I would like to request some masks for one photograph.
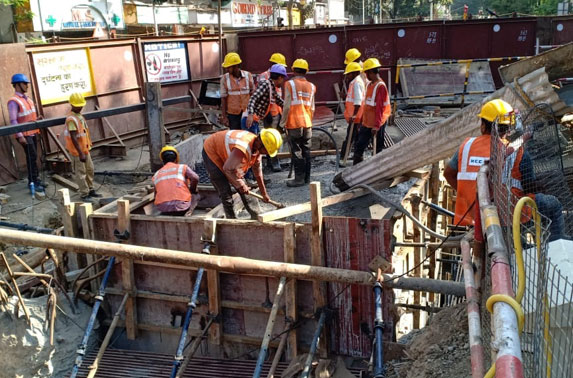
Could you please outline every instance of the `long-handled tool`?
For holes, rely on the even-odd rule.
[[[283,208],[286,206],[282,203],[276,202],[277,201],[270,200],[268,203],[278,208]],[[263,196],[257,193],[250,191],[249,190],[248,194],[258,199],[263,200]]]
[[[346,147],[344,153],[343,162],[342,166],[346,166],[346,162],[348,158],[350,152],[351,146],[353,140],[354,126],[355,126],[353,121],[351,121],[348,127],[349,127],[349,133],[348,135]]]
[[[378,269],[378,279],[374,285],[375,301],[376,306],[375,311],[375,321],[374,323],[375,335],[374,362],[374,378],[379,378],[384,377],[383,350],[383,333],[384,325],[382,313],[382,287],[381,283],[382,279],[382,273],[381,269]]]

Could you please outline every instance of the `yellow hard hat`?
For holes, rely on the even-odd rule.
[[[270,58],[269,61],[274,63],[283,65],[283,66],[287,67],[286,60],[285,56],[283,54],[279,53],[273,53]]]
[[[488,102],[483,105],[479,114],[477,116],[491,122],[497,121],[499,124],[512,125],[515,123],[515,114],[512,106],[506,102],[500,99],[496,99]]]
[[[82,107],[86,105],[86,101],[84,97],[81,93],[72,93],[69,98],[69,102],[72,106],[77,107]]]
[[[275,157],[283,142],[281,135],[276,129],[270,128],[263,128],[260,133],[260,137],[263,144],[268,153],[269,157]]]
[[[381,67],[381,65],[378,59],[376,58],[370,58],[366,60],[363,65],[363,70],[366,71],[377,68]]]
[[[309,66],[307,61],[304,59],[299,59],[301,58],[297,59],[293,62],[292,69],[299,68],[299,69],[303,69],[307,71],[309,70]]]
[[[176,148],[172,146],[164,146],[161,150],[159,156],[162,161],[163,161],[163,154],[166,152],[171,152],[175,154],[176,155],[176,159],[175,163],[178,163],[179,161],[179,154]]]
[[[361,72],[362,70],[362,68],[359,63],[355,62],[352,62],[348,64],[347,65],[344,72],[345,75],[354,72]]]
[[[361,54],[359,50],[355,48],[348,49],[345,55],[345,59],[344,64],[348,64],[355,61],[357,59],[361,56]]]
[[[222,64],[222,67],[225,68],[240,64],[242,61],[239,55],[240,54],[234,53],[236,52],[231,52],[226,55]]]

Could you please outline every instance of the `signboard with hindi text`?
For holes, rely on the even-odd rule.
[[[166,42],[162,43],[147,43],[143,44],[145,63],[145,67],[148,81],[166,83],[173,82],[186,81],[190,79],[189,75],[187,55],[186,44],[183,42]]]
[[[96,94],[93,78],[90,58],[88,48],[83,49],[65,50],[35,53],[33,55],[34,68],[38,86],[41,103],[44,105],[68,100],[70,95],[75,92],[81,93],[85,96],[90,96]]]

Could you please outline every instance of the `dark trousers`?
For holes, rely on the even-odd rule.
[[[367,127],[362,126],[359,131],[356,140],[354,147],[355,148],[354,153],[353,164],[357,164],[363,161],[363,156],[364,152],[368,146],[372,137],[372,129]],[[376,154],[382,151],[384,147],[384,141],[385,125],[383,125],[378,131],[375,136],[376,138]]]
[[[269,113],[263,118],[263,122],[264,128],[271,128],[278,129],[278,126],[280,122],[281,116],[281,114],[276,114],[278,115],[274,116]]]
[[[339,151],[341,158],[345,158],[344,157],[346,151],[346,148],[350,138],[350,131],[351,127],[349,123],[347,126],[347,130],[346,137],[341,147],[341,150]],[[358,133],[361,128],[361,125],[355,123],[353,127],[353,129],[352,140],[349,152],[352,150],[352,146],[355,145],[357,138]]]
[[[312,128],[298,128],[296,129],[287,129],[287,138],[291,152],[292,161],[294,166],[295,173],[295,177],[299,177],[304,176],[305,182],[309,182],[310,178],[311,158],[310,152],[311,146]]]
[[[38,155],[38,151],[37,144],[38,142],[36,134],[32,136],[25,136],[27,144],[23,147],[25,151],[28,174],[28,184],[33,182],[38,184],[38,178],[39,174],[37,162]]]
[[[213,186],[217,191],[222,204],[227,219],[236,219],[236,215],[234,211],[234,206],[232,198],[233,194],[231,186],[226,176],[221,170],[208,156],[203,149],[202,155],[204,166],[209,176],[211,182]],[[258,214],[251,208],[255,205],[249,201],[246,195],[240,194],[241,199],[246,209],[254,220],[257,216]]]
[[[240,114],[235,115],[231,114],[227,114],[228,119],[229,123],[229,128],[232,130],[241,130],[241,123],[242,115]]]

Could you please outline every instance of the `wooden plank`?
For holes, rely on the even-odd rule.
[[[133,260],[131,259],[121,259],[122,279],[122,284],[125,291],[129,296],[126,305],[125,311],[126,331],[128,339],[133,340],[137,337],[137,321],[136,298],[136,290],[134,273]],[[118,231],[121,233],[127,231],[131,233],[130,216],[130,203],[126,200],[118,200],[117,205],[118,209],[117,213],[118,217]]]
[[[71,162],[71,157],[69,153],[65,147],[63,145],[57,136],[56,136],[51,128],[45,128],[46,131],[48,135],[54,142],[58,148],[64,155],[67,160]]]
[[[82,237],[85,239],[93,239],[93,234],[91,224],[89,220],[89,216],[93,213],[93,207],[91,203],[84,203],[79,206],[79,214],[82,231]],[[98,289],[98,281],[100,280],[95,279],[90,281],[90,288],[93,293],[96,293]],[[90,254],[85,255],[86,259],[86,264],[88,265],[92,264],[95,260],[94,255]],[[97,273],[95,265],[93,266],[87,271],[87,276],[90,277]]]
[[[322,226],[323,220],[322,210],[321,187],[320,182],[310,182],[311,222],[312,227],[311,240],[311,265],[318,266],[324,266],[324,256],[322,248]],[[313,281],[313,289],[314,307],[315,313],[326,306],[325,286],[324,282],[317,280]],[[326,358],[327,352],[326,345],[326,337],[321,337],[318,348],[320,355],[324,358]],[[328,332],[323,331],[323,335],[327,335]]]
[[[296,297],[297,283],[296,279],[290,279],[286,285],[285,299],[286,311],[286,319],[291,327],[297,322],[297,302]],[[287,263],[294,263],[295,261],[296,244],[295,233],[295,223],[290,223],[284,226],[284,237],[283,241],[284,255],[284,261]],[[298,341],[296,329],[292,329],[288,334],[287,355],[287,360],[291,361],[298,355]]]
[[[221,302],[220,281],[219,272],[215,270],[207,270],[208,296],[208,303],[209,311],[213,317],[221,315]],[[218,255],[218,251],[216,243],[216,220],[212,219],[205,219],[204,225],[202,241],[213,240],[215,244],[211,245],[210,252],[211,255]],[[222,331],[220,322],[214,322],[211,326],[209,332],[209,337],[211,342],[216,345],[222,345]]]
[[[64,236],[75,237],[78,235],[78,231],[76,213],[76,204],[71,202],[69,191],[68,189],[60,189],[57,194],[58,196],[58,206],[62,219],[64,230]],[[80,268],[79,264],[78,255],[75,253],[67,253],[67,270],[76,270]],[[60,261],[64,261],[61,256],[59,257]]]
[[[107,125],[110,129],[120,144],[120,145],[125,147],[125,145],[123,141],[120,137],[119,135],[106,117],[102,117],[101,119],[105,125]],[[100,110],[100,107],[97,105],[95,105],[95,110]]]
[[[57,183],[76,192],[79,191],[79,185],[74,182],[63,177],[57,174],[53,174],[51,177],[52,180]]]

